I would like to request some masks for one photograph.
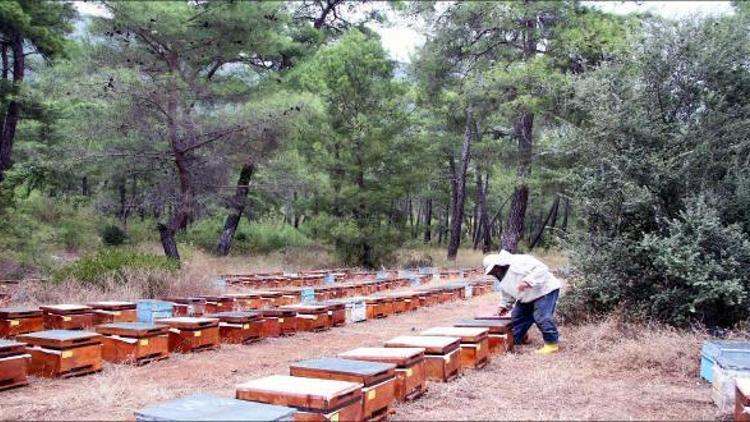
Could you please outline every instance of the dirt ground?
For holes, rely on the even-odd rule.
[[[396,406],[393,418],[401,420],[556,419],[716,419],[719,415],[710,400],[710,387],[697,379],[698,336],[669,331],[623,327],[610,320],[592,326],[562,327],[563,351],[555,356],[540,357],[530,352],[540,341],[536,330],[532,336],[535,345],[526,346],[522,353],[502,356],[483,369],[467,371],[458,379],[446,384],[429,383],[429,393],[415,402]],[[476,306],[495,301],[494,295],[486,295],[466,302],[445,304],[383,319],[352,324],[323,333],[304,333],[288,338],[268,339],[252,345],[222,346],[221,350],[190,355],[173,355],[167,360],[141,367],[106,364],[103,373],[65,380],[32,379],[29,386],[0,393],[0,419],[47,420],[112,420],[133,419],[133,412],[147,405],[201,391],[233,396],[235,384],[267,375],[288,373],[289,363],[302,359],[329,356],[360,346],[379,346],[388,338],[471,317]]]

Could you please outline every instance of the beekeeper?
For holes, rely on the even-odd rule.
[[[536,324],[542,334],[545,344],[537,353],[548,354],[558,351],[559,334],[554,319],[554,314],[561,286],[560,282],[550,271],[546,265],[531,255],[521,254],[512,254],[502,249],[499,254],[491,254],[484,257],[483,264],[486,275],[494,275],[500,282],[501,300],[497,311],[501,316],[511,309],[512,330],[515,344],[521,344],[532,324]]]

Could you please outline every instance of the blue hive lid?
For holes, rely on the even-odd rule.
[[[739,350],[750,351],[750,342],[745,341],[725,340],[712,340],[704,342],[704,344],[701,353],[707,357],[714,359],[724,350]]]
[[[140,410],[135,415],[137,421],[268,421],[291,420],[297,409],[242,400],[205,393],[198,393],[183,398],[169,401],[150,406]]]
[[[317,358],[298,362],[293,366],[315,369],[319,369],[342,373],[348,373],[360,375],[372,375],[397,368],[393,364],[365,361],[353,360],[338,358]]]
[[[731,350],[723,350],[716,358],[716,362],[722,369],[743,370],[750,370],[750,351],[740,351],[734,352]]]

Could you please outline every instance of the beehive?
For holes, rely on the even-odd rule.
[[[221,312],[230,312],[234,310],[235,304],[235,300],[233,297],[225,296],[202,296],[203,299],[205,299],[204,314],[213,314]]]
[[[39,331],[43,330],[43,322],[42,313],[39,309],[15,307],[10,307],[6,308],[0,308],[0,337],[12,338],[17,335],[22,334]]]
[[[307,421],[357,421],[362,420],[362,384],[344,381],[278,375],[274,375],[238,385],[236,395],[238,399],[292,407],[299,409],[294,420]]]
[[[326,307],[326,310],[329,317],[331,326],[334,327],[342,326],[346,324],[346,303],[339,301],[326,301],[317,303]]]
[[[421,348],[395,348],[373,347],[363,347],[339,354],[340,358],[374,362],[396,364],[395,398],[400,401],[413,400],[423,395],[427,390],[425,367],[425,349]]]
[[[88,306],[94,309],[94,324],[96,325],[121,322],[133,322],[137,321],[137,317],[136,304],[131,302],[107,301],[90,303]]]
[[[386,309],[385,299],[382,297],[369,297],[365,299],[366,309],[366,316],[368,320],[371,319],[383,318],[387,316]]]
[[[291,336],[295,334],[297,330],[297,312],[291,309],[275,308],[271,309],[264,309],[260,311],[265,319],[276,319],[280,335],[287,336]]]
[[[498,310],[497,306],[491,305],[483,305],[478,308],[475,314],[475,319],[503,320],[510,320],[510,315],[504,315],[502,316],[498,315]]]
[[[60,304],[54,305],[39,306],[43,314],[43,320],[45,329],[52,330],[69,330],[84,329],[93,327],[94,323],[94,316],[92,308],[84,305],[74,304]]]
[[[404,295],[396,293],[386,295],[391,301],[392,310],[394,314],[398,314],[406,312],[409,306]]]
[[[485,366],[489,361],[489,329],[482,327],[436,327],[421,332],[420,335],[427,336],[434,336],[457,337],[461,338],[460,351],[460,360],[462,368],[480,368]]]
[[[102,355],[101,334],[77,330],[50,330],[20,335],[16,339],[27,344],[26,350],[31,356],[31,362],[29,368],[29,372],[34,375],[48,377],[68,377],[88,374],[100,371],[102,363]]]
[[[260,296],[262,303],[262,308],[272,308],[284,305],[283,293],[279,292],[271,291],[259,291],[255,292]]]
[[[384,419],[388,415],[390,407],[395,397],[395,364],[334,358],[321,358],[298,362],[290,366],[290,375],[294,376],[338,380],[363,384],[363,418],[367,420]]]
[[[511,331],[511,325],[510,320],[482,320],[476,319],[474,320],[466,320],[453,324],[457,327],[483,327],[489,330],[488,342],[489,346],[489,350],[491,354],[500,353],[504,353],[511,349],[513,345],[513,337]]]
[[[446,382],[451,380],[459,375],[461,367],[460,360],[460,338],[456,337],[428,336],[400,336],[385,342],[385,347],[394,347],[421,348],[425,349],[425,373],[427,379],[440,382]]]
[[[95,330],[101,335],[103,360],[114,363],[127,363],[144,364],[154,361],[169,358],[169,339],[168,326],[163,324],[132,322],[100,324]]]
[[[143,300],[138,300],[136,303],[137,321],[151,323],[159,319],[168,318],[175,316],[174,311],[175,304],[171,302],[148,299]]]
[[[328,330],[331,326],[331,324],[326,307],[321,305],[305,305],[297,304],[295,305],[287,305],[280,308],[281,309],[288,309],[294,311],[295,313],[297,331],[321,331]]]
[[[734,418],[735,422],[750,422],[750,378],[740,377],[735,380],[735,399]]]
[[[235,299],[235,304],[234,311],[249,311],[254,310],[261,309],[262,305],[262,301],[259,295],[255,295],[251,293],[233,293],[225,295],[228,297]]]
[[[152,405],[135,412],[136,421],[150,422],[155,421],[288,421],[293,419],[297,409],[286,407],[246,401],[205,393],[197,393],[189,396]]]
[[[219,326],[219,320],[214,318],[190,317],[175,317],[156,321],[161,324],[165,324],[169,326],[169,352],[175,352],[186,353],[217,349],[220,345]]]
[[[219,319],[219,329],[221,342],[233,344],[245,344],[257,341],[263,337],[263,318],[260,313],[256,312],[223,312],[206,315],[206,317]]]
[[[0,391],[22,386],[28,384],[27,376],[29,363],[31,356],[26,353],[25,344],[14,341],[6,340],[0,340]]]
[[[204,298],[194,297],[189,297],[185,298],[170,298],[165,300],[179,304],[187,305],[187,317],[198,317],[202,316],[205,312],[206,305],[206,301]]]

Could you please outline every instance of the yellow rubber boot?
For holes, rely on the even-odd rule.
[[[557,344],[553,344],[545,343],[545,345],[541,348],[536,351],[537,354],[547,355],[550,354],[555,353],[559,351],[559,345]]]

